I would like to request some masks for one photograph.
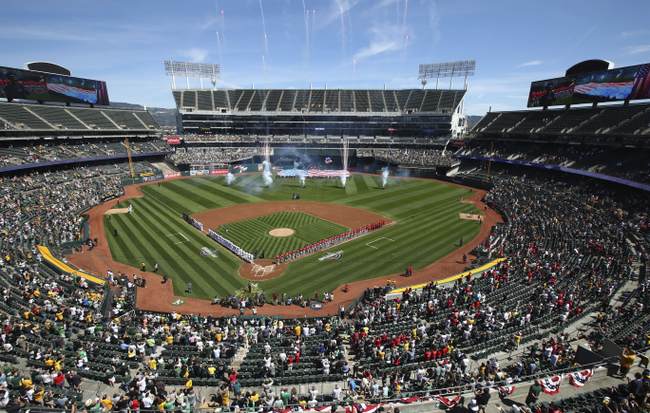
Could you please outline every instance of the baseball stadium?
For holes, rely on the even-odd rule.
[[[544,6],[507,2],[486,10],[477,2],[452,9],[442,1],[383,0],[223,1],[194,8],[187,4],[135,3],[127,15],[116,4],[60,5],[46,26],[32,26],[43,18],[32,6],[10,0],[5,9],[13,22],[28,14],[33,21],[0,29],[0,36],[16,40],[0,63],[0,410],[10,412],[183,412],[337,412],[344,413],[413,412],[644,412],[650,410],[650,270],[650,67],[641,15],[601,1],[588,10],[554,1]],[[531,34],[511,22],[524,21],[531,12],[558,24],[557,33]],[[590,22],[575,19],[576,47],[559,49],[572,34],[560,26],[559,10],[570,14],[585,13]],[[481,35],[494,44],[477,46],[468,33],[483,24],[492,30]],[[610,23],[621,18],[627,29],[617,34]]]

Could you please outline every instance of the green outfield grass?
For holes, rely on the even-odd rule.
[[[401,272],[409,265],[421,269],[457,248],[461,238],[466,242],[474,237],[480,229],[480,223],[459,219],[459,212],[478,213],[473,205],[459,202],[472,192],[468,190],[432,180],[391,178],[386,189],[380,187],[380,177],[356,174],[349,179],[345,189],[335,180],[307,180],[306,188],[301,188],[297,179],[276,179],[271,188],[263,188],[261,175],[240,175],[231,187],[225,186],[224,178],[200,177],[143,186],[144,197],[130,200],[134,208],[134,214],[105,216],[106,233],[114,259],[138,267],[142,261],[150,268],[157,262],[161,271],[174,280],[175,293],[183,296],[186,282],[193,282],[193,296],[205,298],[227,295],[246,285],[247,281],[238,276],[239,259],[181,219],[181,212],[192,213],[239,204],[272,200],[290,200],[292,193],[299,193],[302,200],[337,203],[373,211],[394,220],[394,224],[356,240],[334,247],[332,251],[343,250],[343,258],[337,261],[317,261],[324,253],[310,256],[290,264],[282,276],[258,284],[266,293],[311,294],[328,291],[343,283]],[[301,232],[293,235],[305,242],[324,238],[341,230],[327,225],[317,230]],[[245,224],[280,219],[276,213],[268,216],[229,225]],[[200,255],[202,246],[217,251],[217,258]]]
[[[221,235],[255,256],[261,258],[272,258],[281,253],[291,251],[340,233],[345,232],[348,228],[335,223],[326,221],[305,213],[284,211],[269,215],[223,225],[216,231]],[[275,228],[290,228],[296,232],[291,236],[281,237],[269,236],[269,231]]]

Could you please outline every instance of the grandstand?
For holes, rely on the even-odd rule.
[[[577,141],[595,144],[617,143],[644,146],[648,145],[647,137],[650,133],[650,105],[644,104],[632,104],[628,105],[611,105],[594,108],[579,108],[502,112],[491,112],[487,114],[481,120],[472,130],[478,139],[494,137],[500,137],[514,140],[521,139],[564,141]]]
[[[0,136],[34,136],[42,132],[58,134],[64,136],[155,136],[160,134],[160,128],[148,112],[143,110],[131,110],[107,108],[84,108],[80,107],[0,102]]]
[[[341,136],[346,135],[423,137],[460,136],[464,130],[464,115],[462,111],[465,90],[406,89],[402,90],[282,89],[189,90],[173,90],[174,99],[181,116],[180,129],[187,134],[262,135],[328,135]]]

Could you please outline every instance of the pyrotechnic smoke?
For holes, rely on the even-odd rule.
[[[273,183],[273,181],[270,162],[265,160],[264,162],[263,160],[263,173],[262,173],[264,185],[268,187]]]
[[[383,169],[382,174],[382,188],[384,188],[386,187],[389,175],[389,171],[388,167],[387,167]]]
[[[225,179],[228,186],[232,185],[235,179],[235,176],[230,172],[228,172]]]

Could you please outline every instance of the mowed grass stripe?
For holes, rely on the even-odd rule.
[[[387,231],[380,231],[343,246],[345,266],[323,266],[319,269],[310,268],[311,279],[319,278],[328,272],[332,271],[332,267],[338,267],[334,269],[340,274],[350,272],[354,272],[357,268],[368,267],[371,271],[375,271],[377,266],[384,267],[383,257],[387,256],[388,248],[388,244],[393,245],[397,248],[403,249],[405,245],[400,243],[401,239]],[[381,237],[391,238],[396,242],[392,243],[387,240],[382,241],[381,250],[373,250],[365,244]],[[419,226],[410,230],[404,236],[409,238],[418,231],[422,234],[428,235],[426,230]],[[292,288],[292,282],[285,283],[284,288]],[[396,269],[392,269],[388,272],[394,272]],[[407,243],[406,248],[411,245]]]
[[[346,282],[350,282],[365,278],[367,276],[360,270],[370,264],[362,261],[339,276]],[[317,291],[323,291],[327,286],[327,281],[317,277],[313,277],[311,282],[308,281],[305,287],[309,287],[310,290]],[[417,261],[415,257],[408,259],[403,259],[400,263],[403,270],[407,265],[411,264],[418,269],[431,262],[428,258],[425,263]],[[439,237],[429,246],[434,249],[440,251],[443,246],[452,242],[453,238]],[[395,272],[399,272],[400,268],[389,271],[381,268],[383,263],[381,260],[373,260],[374,264],[379,267],[372,271],[378,276],[385,275]],[[386,244],[382,244],[377,252],[381,252],[383,257],[390,256],[402,252],[401,248],[392,248],[384,249],[384,245],[389,245],[392,243],[388,242]],[[455,223],[457,224],[445,226],[451,231],[457,230],[462,227],[462,223]],[[454,249],[458,247],[452,245],[451,248]],[[426,256],[432,256],[428,252]]]
[[[420,219],[420,215],[430,210],[439,208],[443,205],[450,204],[458,204],[458,196],[461,190],[457,189],[441,193],[434,197],[429,199],[429,203],[424,202],[421,200],[403,204],[404,205],[391,205],[390,216],[395,217],[402,222],[408,220]]]
[[[210,208],[216,208],[229,206],[237,204],[231,200],[221,196],[214,190],[210,190],[209,186],[201,184],[198,180],[187,180],[182,182],[184,183],[182,185],[187,187],[186,189],[210,201],[214,205]]]
[[[380,276],[402,271],[406,265],[411,264],[416,268],[420,268],[432,261],[430,259],[425,263],[414,262],[412,257],[405,248],[412,252],[414,248],[409,248],[409,244],[401,244],[406,238],[413,243],[425,240],[429,235],[420,227],[398,238],[393,238],[395,242],[385,241],[379,245],[379,249],[373,250],[363,244],[352,249],[352,254],[355,259],[347,261],[351,263],[344,268],[340,268],[336,272],[340,282],[349,282],[366,278],[368,273]],[[325,277],[320,276],[321,270],[316,273],[311,272],[312,276],[301,281],[302,286],[293,282],[283,285],[283,289],[290,291],[307,288],[312,291],[322,291],[328,283]],[[438,236],[426,247],[427,255],[431,256],[431,251],[437,251],[440,246],[451,243],[455,236]],[[453,230],[460,227],[463,223],[449,224],[442,228]],[[344,259],[347,259],[350,251],[345,250]],[[399,255],[398,262],[391,258],[395,255]],[[441,256],[437,254],[437,259]],[[372,238],[368,238],[367,242]]]
[[[179,214],[191,212],[189,208],[182,204],[176,201],[175,197],[168,196],[161,191],[161,188],[156,188],[152,186],[147,186],[144,190],[145,195],[163,205],[167,208],[172,210]]]
[[[156,191],[163,198],[168,202],[181,206],[183,212],[192,213],[200,211],[204,209],[204,207],[191,198],[189,198],[175,190],[175,188],[170,186],[171,183],[160,186],[152,189]],[[164,202],[163,205],[167,205]]]
[[[123,239],[119,237],[119,230],[116,237],[113,234],[113,229],[118,229],[113,226],[111,215],[107,215],[109,216],[104,216],[105,232],[111,253],[114,260],[123,262],[126,261],[132,261],[134,258],[132,254],[133,250],[127,247]]]
[[[190,187],[187,183],[182,183],[185,181],[174,181],[169,183],[169,189],[184,197],[193,201],[198,204],[205,209],[210,209],[215,208],[219,206],[219,204],[201,193],[202,192]]]
[[[312,223],[297,227],[295,236],[303,240],[307,243],[311,243],[319,241],[344,232],[348,229],[337,224],[325,221],[317,221]]]
[[[391,198],[384,198],[374,199],[366,203],[366,207],[374,210],[391,211],[391,216],[393,211],[397,211],[401,207],[409,205],[412,201],[418,201],[424,199],[429,199],[430,203],[433,204],[440,199],[444,199],[451,192],[457,191],[460,193],[465,192],[462,188],[459,192],[457,188],[453,188],[442,186],[434,188],[426,186],[411,190],[397,199]]]
[[[233,271],[238,269],[240,263],[239,259],[234,257],[230,251],[222,247],[199,231],[192,227],[181,219],[171,214],[170,214],[161,207],[154,204],[150,204],[150,207],[166,217],[171,221],[175,222],[178,228],[187,229],[187,232],[184,232],[195,244],[213,249],[217,247],[221,254],[217,260],[209,261],[211,265],[214,265],[225,274],[229,274]],[[239,284],[243,284],[242,280]]]
[[[350,247],[345,249],[344,260],[347,265],[342,268],[337,268],[337,272],[342,275],[361,267],[367,267],[372,272],[379,270],[386,265],[383,260],[376,259],[386,257],[386,249],[382,250],[380,255],[373,259],[368,258],[378,251],[366,246],[369,241],[383,236],[394,240],[392,250],[405,249],[404,254],[406,256],[413,251],[412,245],[421,245],[412,241],[433,236],[427,229],[446,220],[450,212],[460,208],[457,203],[444,208],[433,210],[421,219],[406,225],[396,224],[394,228],[390,227],[344,245]],[[331,270],[328,265],[323,265],[321,270],[309,270],[310,278],[317,278]],[[306,281],[297,278],[301,277],[296,278],[284,283],[284,288],[290,289],[295,285]],[[277,279],[285,278],[285,274]],[[419,247],[432,250],[424,246]],[[414,236],[419,233],[419,238]],[[352,261],[357,261],[356,266]],[[292,266],[287,270],[291,271]],[[428,223],[423,226],[423,222]],[[410,241],[408,244],[404,241]],[[359,246],[363,248],[354,248]]]
[[[220,197],[228,200],[235,204],[259,202],[264,200],[258,197],[221,184],[220,185],[221,178],[217,179],[213,178],[202,177],[197,180],[211,190],[214,190]]]
[[[224,227],[220,227],[218,233],[219,233],[228,239],[234,242],[244,242],[254,238],[262,236],[267,233],[272,228],[266,224],[257,220],[248,220],[229,224]]]
[[[371,175],[366,174],[362,174],[362,178],[366,185],[368,189],[380,189],[379,186],[379,177]]]
[[[353,175],[352,177],[352,181],[354,181],[357,189],[357,193],[361,194],[365,193],[369,191],[368,185],[367,185],[363,175]]]
[[[351,177],[349,177],[346,184],[345,191],[346,195],[354,195],[358,193],[357,185],[356,184],[356,180]]]
[[[168,198],[174,200],[178,204],[183,205],[187,205],[186,209],[192,212],[196,212],[205,209],[205,205],[203,204],[193,197],[191,192],[186,192],[183,188],[178,186],[179,181],[174,181],[164,184],[157,189]]]
[[[456,244],[456,240],[460,241],[461,237],[465,243],[469,241],[468,237],[475,233],[480,229],[480,225],[477,223],[468,222],[457,222],[455,232],[449,234],[451,243],[447,243],[447,248],[441,248],[440,251],[441,256],[445,256],[450,252],[460,247],[460,244]],[[418,268],[425,267],[428,263],[428,256],[423,250],[420,254],[416,254],[414,260],[413,258],[414,263],[423,263]]]
[[[390,214],[398,219],[407,219],[432,208],[438,208],[439,204],[454,203],[458,202],[454,192],[447,192],[447,193],[436,196],[435,199],[425,197],[417,201],[410,202],[410,203],[401,205],[397,204],[395,206],[391,205],[390,208]]]
[[[227,284],[223,287],[220,285],[216,286],[208,281],[205,277],[200,276],[198,269],[201,268],[205,274],[210,274],[213,272],[200,254],[200,249],[201,245],[197,246],[195,243],[190,241],[177,244],[172,244],[168,253],[179,258],[179,262],[187,268],[192,270],[196,276],[192,277],[193,288],[195,284],[198,288],[198,293],[206,297],[211,297],[216,289],[221,289],[220,293],[224,293],[236,287],[227,279],[220,279]],[[160,221],[161,227],[168,231],[167,235],[181,232],[187,236],[190,228],[187,224],[180,226],[175,226],[168,224],[161,216],[151,209],[147,209],[151,216],[156,218]],[[165,236],[164,232],[156,229],[153,220],[148,217],[143,217],[143,221],[148,224],[151,231],[156,233],[160,236]],[[211,264],[217,264],[218,260],[212,259]],[[184,290],[184,286],[179,286]],[[176,236],[171,239],[177,239]]]
[[[125,217],[116,215],[114,215],[114,219],[112,223],[113,227],[118,230],[118,237],[120,237],[125,247],[133,251],[137,251],[137,253],[129,255],[133,261],[129,263],[139,269],[141,262],[145,262],[148,266],[150,264],[152,257],[144,246],[140,241],[139,237],[139,233],[135,232],[133,227],[127,224]]]
[[[296,249],[306,245],[329,237],[336,234],[344,232],[347,228],[331,222],[320,219],[309,214],[292,211],[281,211],[269,215],[248,220],[228,224],[219,228],[219,233],[245,250],[259,256],[262,252],[265,257],[276,256],[281,253]],[[268,234],[274,228],[290,228],[296,231],[291,237],[275,237]]]
[[[388,197],[400,197],[403,195],[415,190],[421,189],[427,186],[427,182],[417,181],[417,183],[410,183],[402,185],[389,187],[385,189],[376,189],[364,194],[351,197],[348,199],[343,200],[343,203],[353,206],[357,205],[364,206],[372,202],[385,199]]]
[[[177,234],[182,229],[164,224],[165,220],[161,219],[156,213],[148,209],[143,205],[137,205],[142,209],[146,210],[147,214],[141,213],[138,214],[140,219],[132,219],[132,225],[139,230],[142,239],[146,234],[146,238],[155,250],[154,255],[164,258],[167,263],[173,265],[175,268],[174,274],[180,273],[181,268],[185,268],[188,275],[192,275],[188,272],[194,273],[192,277],[182,277],[184,284],[191,280],[193,284],[193,291],[200,295],[209,297],[212,287],[199,276],[195,264],[196,260],[190,257],[188,249],[184,246],[185,242],[177,244],[176,243],[180,238]],[[184,295],[185,285],[179,285],[175,283],[174,288],[176,295]]]
[[[148,237],[148,242],[144,242],[143,238],[149,234],[142,227],[142,225],[132,218],[127,224],[125,217],[121,216],[118,219],[120,230],[125,233],[129,233],[129,237],[127,243],[131,245],[134,251],[138,251],[143,255],[136,257],[138,261],[130,263],[135,267],[139,269],[140,265],[139,261],[144,262],[149,269],[157,262],[160,266],[161,273],[167,273],[177,281],[187,282],[191,278],[184,272],[180,272],[180,267],[178,267],[177,258],[166,253],[166,249],[156,242],[156,237]],[[173,290],[178,294],[177,282]]]

